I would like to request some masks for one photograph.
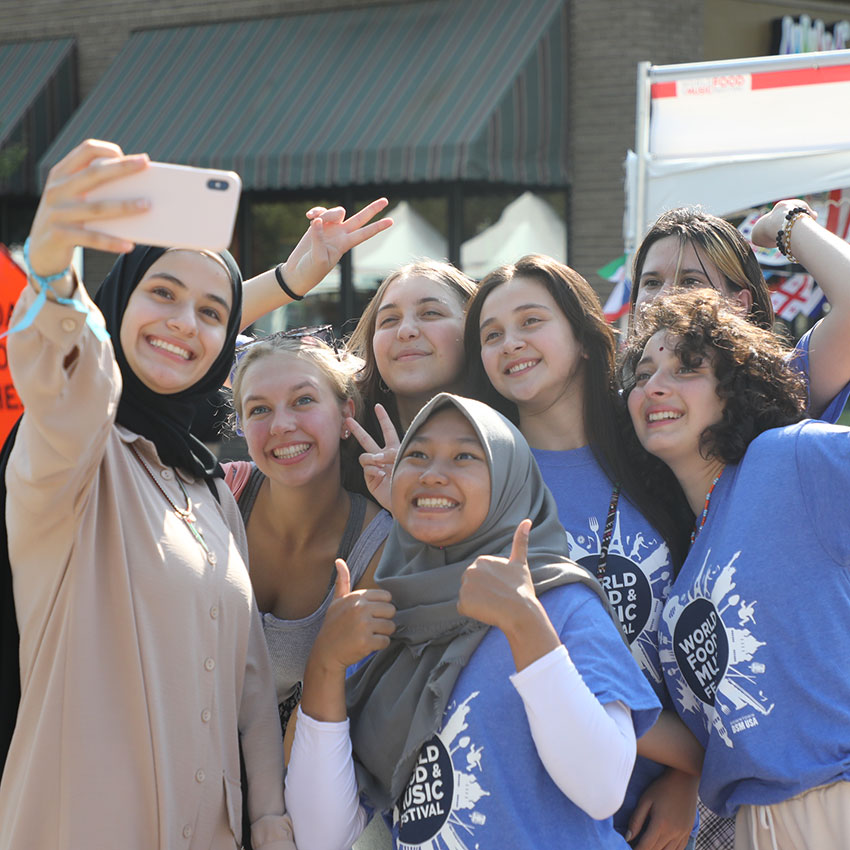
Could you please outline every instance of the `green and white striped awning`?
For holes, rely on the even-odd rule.
[[[468,180],[560,186],[567,184],[566,135],[566,14],[563,0],[433,0],[425,2],[134,33],[104,76],[41,161],[41,175],[84,137],[114,140],[127,151],[146,151],[155,159],[236,170],[249,190],[448,180]]]
[[[76,57],[73,39],[13,43],[0,45],[0,163],[0,193],[33,193],[37,192],[35,168],[38,161],[77,105]],[[12,165],[16,165],[11,174],[4,174]]]

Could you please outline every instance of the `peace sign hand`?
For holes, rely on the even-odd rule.
[[[372,218],[387,206],[388,201],[385,197],[372,202],[354,215],[346,219],[344,207],[314,207],[306,213],[310,224],[284,265],[283,276],[290,289],[297,294],[304,295],[321,281],[339,261],[344,253],[391,226],[393,219],[385,218],[369,223]]]
[[[391,511],[391,472],[397,456],[400,440],[390,417],[383,405],[375,404],[375,411],[382,433],[384,444],[383,449],[356,420],[350,417],[346,421],[346,425],[364,450],[358,459],[363,468],[366,485],[375,500],[386,510]]]

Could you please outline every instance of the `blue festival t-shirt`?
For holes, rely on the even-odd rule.
[[[850,544],[850,429],[809,421],[766,432],[753,441],[740,464],[727,466],[713,490],[705,523],[670,592],[659,631],[660,657],[677,712],[706,749],[699,795],[710,808],[724,816],[733,816],[740,805],[770,805],[820,785],[850,777]]]
[[[438,733],[423,746],[415,770],[393,814],[393,835],[399,850],[472,850],[501,847],[513,850],[571,847],[580,848],[628,848],[623,838],[614,830],[611,819],[594,820],[563,794],[547,773],[537,753],[521,697],[508,678],[516,671],[508,642],[501,630],[491,627],[465,667],[455,685]],[[658,702],[597,597],[586,587],[576,584],[554,588],[540,599],[584,681],[602,704],[620,700],[630,708],[637,737],[653,725],[659,710]]]
[[[800,373],[805,377],[807,388],[810,383],[810,370],[809,351],[812,335],[817,325],[806,332],[796,345],[791,362]],[[830,402],[819,418],[823,422],[835,423],[841,415],[850,396],[850,383],[848,383]]]
[[[664,681],[658,654],[657,634],[661,613],[673,580],[673,568],[668,546],[623,492],[618,499],[616,517],[608,553],[606,573],[602,580],[612,606],[618,615],[636,661],[655,691],[664,708],[673,709]],[[595,574],[614,486],[598,463],[589,446],[567,451],[532,450],[545,482],[553,494],[558,508],[559,518],[567,533],[570,557]],[[623,804],[614,817],[615,828],[625,834],[631,816],[644,790],[666,770],[665,766],[638,755]]]

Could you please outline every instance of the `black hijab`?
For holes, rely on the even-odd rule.
[[[205,376],[196,384],[177,393],[165,395],[157,393],[145,386],[128,365],[120,340],[120,325],[128,302],[134,290],[150,267],[166,252],[165,248],[137,246],[133,251],[119,258],[94,297],[94,302],[103,314],[122,376],[123,389],[116,422],[151,440],[164,464],[179,467],[197,476],[206,478],[223,477],[223,472],[215,457],[190,430],[197,409],[224,384],[232,367],[236,338],[240,328],[242,285],[241,273],[228,251],[219,255],[226,265],[232,284],[232,306],[227,326],[227,336],[221,352]]]
[[[120,341],[120,329],[125,309],[132,293],[150,267],[168,249],[138,245],[133,251],[119,258],[99,289],[94,300],[104,317],[122,377],[123,388],[116,419],[120,424],[152,441],[163,463],[182,468],[194,475],[205,478],[214,494],[213,479],[224,474],[214,455],[190,430],[196,410],[220,388],[228,376],[234,358],[235,342],[241,324],[242,278],[238,267],[229,252],[219,254],[225,265],[231,281],[232,303],[224,345],[213,365],[199,382],[183,391],[167,395],[157,393],[145,386],[128,365]],[[15,725],[20,698],[19,637],[16,618],[6,524],[6,470],[20,420],[10,433],[0,453],[0,603],[0,776],[4,766]]]

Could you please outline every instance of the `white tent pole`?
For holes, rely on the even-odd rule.
[[[637,87],[635,149],[637,159],[636,164],[634,194],[634,211],[631,232],[627,234],[626,253],[630,261],[644,232],[646,224],[646,183],[649,152],[650,90],[649,74],[651,65],[648,61],[638,63]]]
[[[801,68],[815,68],[847,64],[850,59],[850,50],[836,50],[819,52],[722,60],[711,62],[701,62],[651,66],[647,75],[655,82],[673,79],[699,78],[709,76],[727,76],[737,74],[789,70]],[[639,63],[639,67],[649,63]]]
[[[630,212],[626,217],[625,249],[626,259],[626,274],[630,275],[633,257],[646,226],[646,205],[647,171],[649,155],[649,131],[651,96],[649,76],[651,66],[648,61],[638,62],[637,75],[636,105],[635,156],[635,166],[629,178],[630,182],[627,191],[627,199]],[[619,320],[620,330],[625,333],[628,323],[628,314]]]

